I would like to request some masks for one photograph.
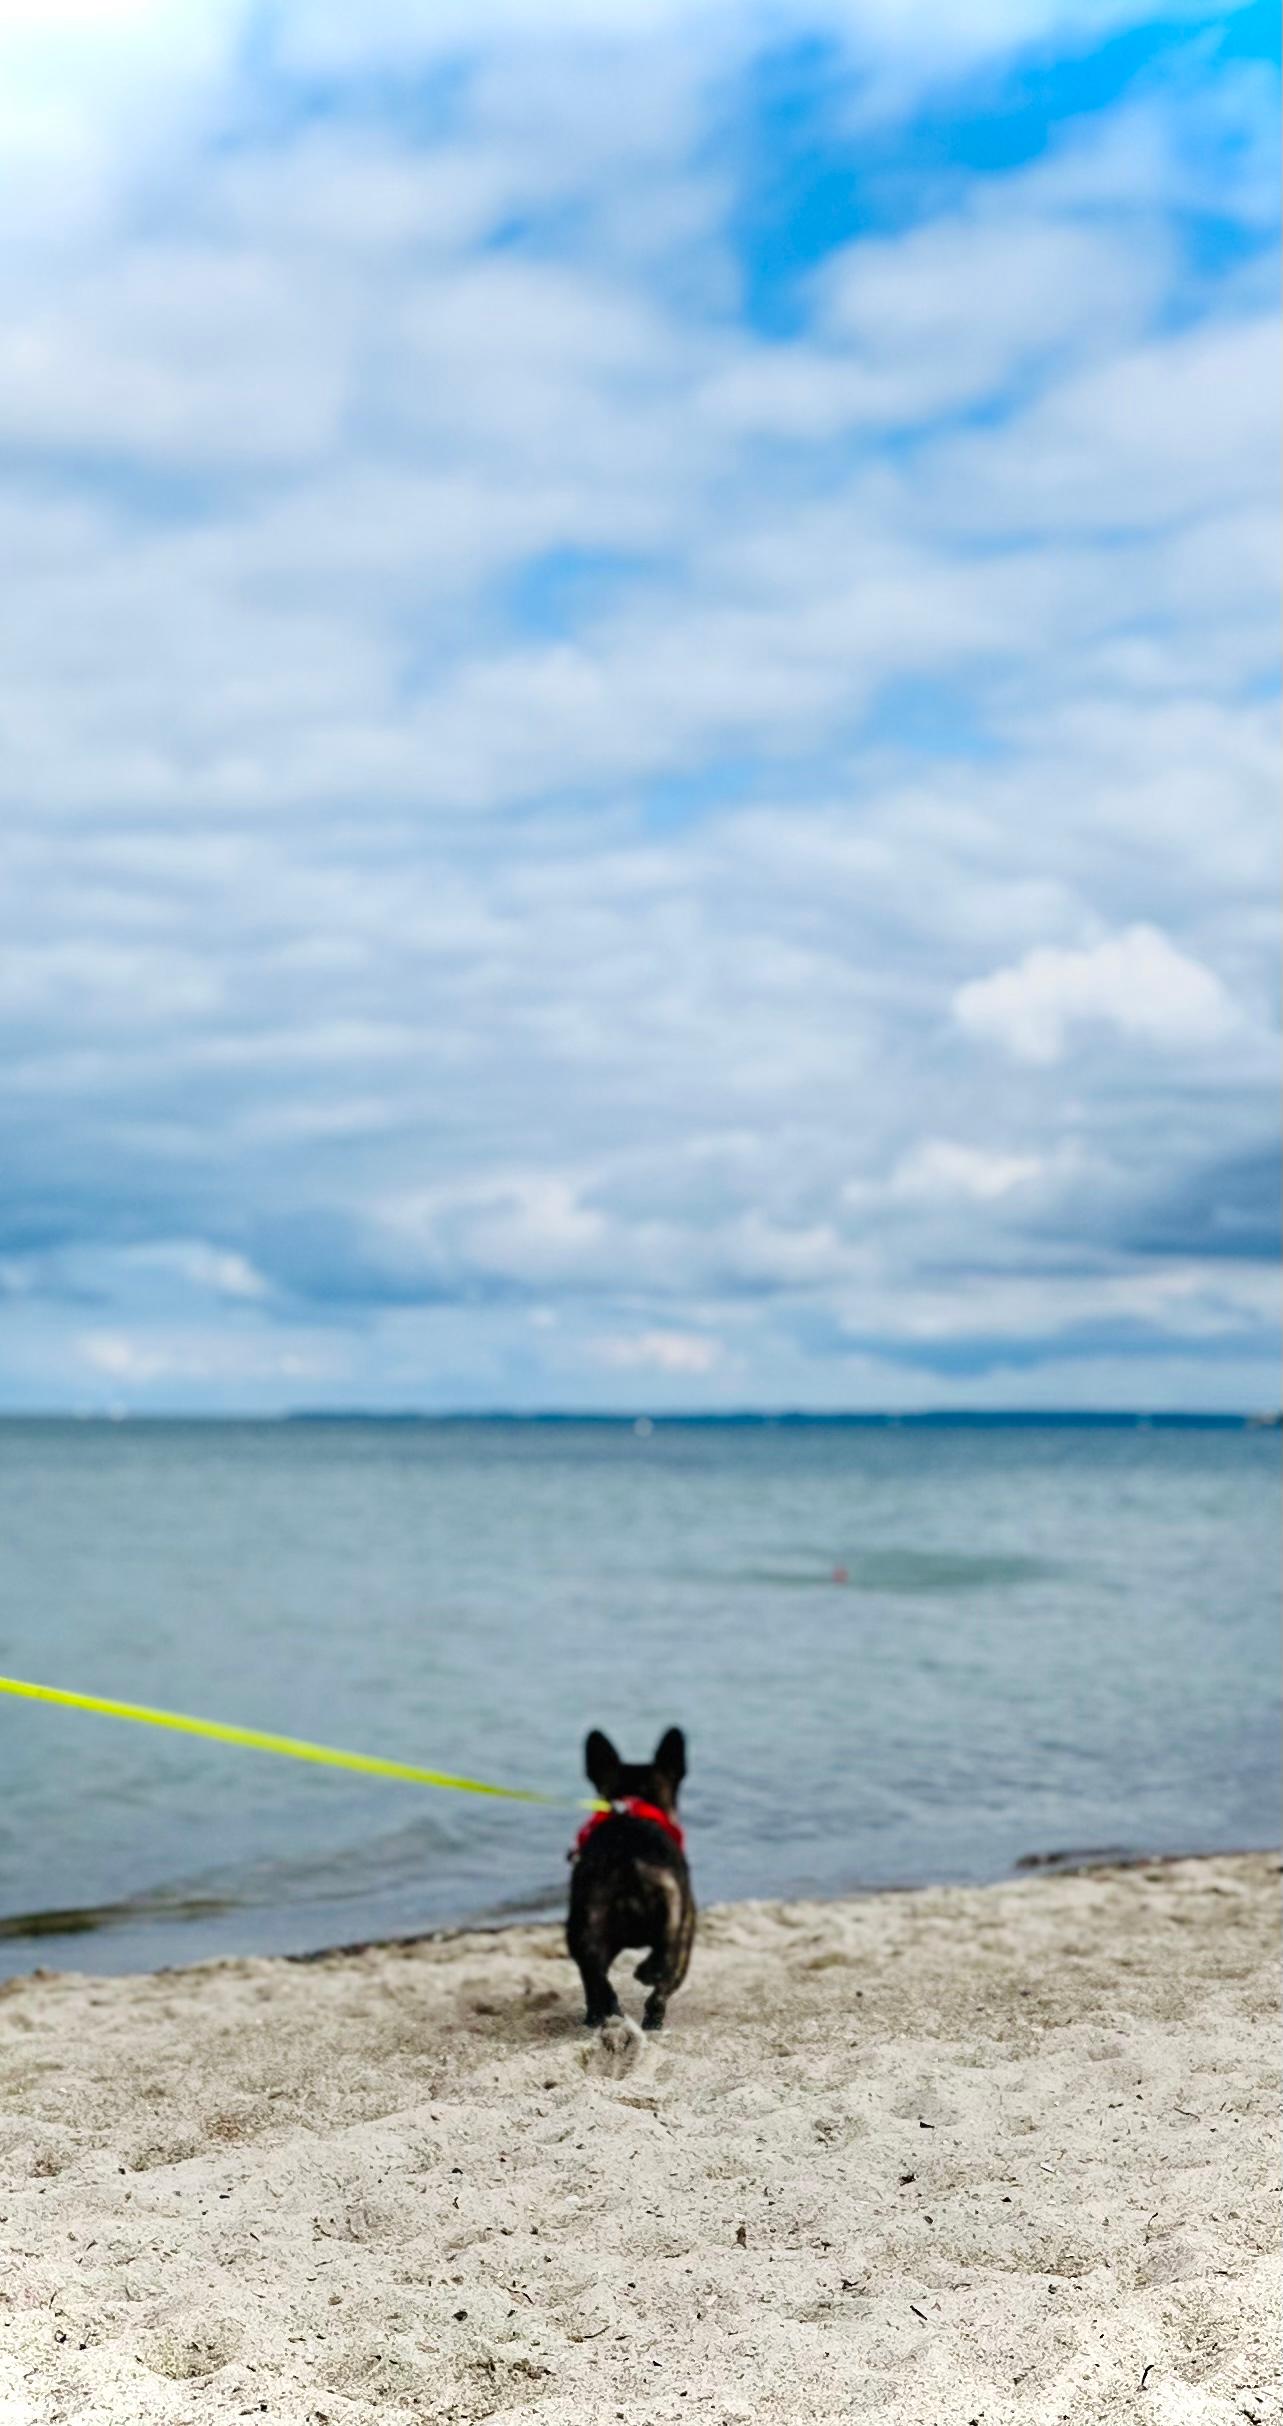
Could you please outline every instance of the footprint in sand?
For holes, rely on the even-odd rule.
[[[242,2336],[234,2323],[218,2320],[194,2331],[159,2331],[143,2341],[138,2354],[142,2363],[153,2373],[179,2383],[213,2374],[239,2354]]]
[[[628,2017],[618,2016],[611,2019],[579,2052],[579,2061],[585,2072],[594,2077],[608,2079],[622,2078],[634,2070],[645,2052],[645,2040],[640,2027]]]

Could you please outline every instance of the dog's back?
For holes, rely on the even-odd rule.
[[[595,1816],[582,1831],[574,1856],[567,1943],[583,1979],[587,2023],[597,2028],[621,2011],[608,1972],[625,1947],[649,1950],[635,1975],[650,1989],[643,2016],[646,2029],[660,2028],[669,1999],[686,1975],[693,1942],[696,1909],[676,1808],[686,1765],[684,1736],[674,1727],[662,1739],[650,1764],[626,1764],[601,1732],[590,1733],[585,1748],[586,1774],[611,1812]]]

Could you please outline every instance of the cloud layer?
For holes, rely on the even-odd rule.
[[[1271,1397],[1274,964],[1272,76],[1250,12],[1146,22],[1136,9],[637,6],[610,14],[550,8],[187,9],[137,4],[0,35],[12,145],[30,209],[7,214],[0,382],[5,599],[0,1271],[10,1406],[1252,1404]]]

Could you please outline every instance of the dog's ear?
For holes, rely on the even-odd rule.
[[[587,1737],[585,1747],[585,1767],[588,1778],[603,1799],[609,1801],[615,1798],[622,1764],[613,1744],[601,1731],[594,1729]]]
[[[667,1730],[657,1747],[652,1766],[672,1783],[674,1790],[680,1786],[686,1773],[686,1749],[684,1736],[680,1728],[672,1727]]]

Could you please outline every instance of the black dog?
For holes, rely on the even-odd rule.
[[[606,1736],[595,1730],[586,1738],[585,1757],[588,1778],[612,1811],[594,1816],[581,1832],[574,1851],[567,1942],[583,1981],[588,2025],[599,2028],[622,2010],[609,1979],[610,1966],[625,1947],[650,1949],[634,1975],[650,1989],[642,2017],[647,2030],[661,2028],[668,2000],[684,1979],[690,1961],[696,1914],[676,1804],[687,1763],[682,1731],[672,1728],[663,1736],[651,1764],[624,1764]]]

